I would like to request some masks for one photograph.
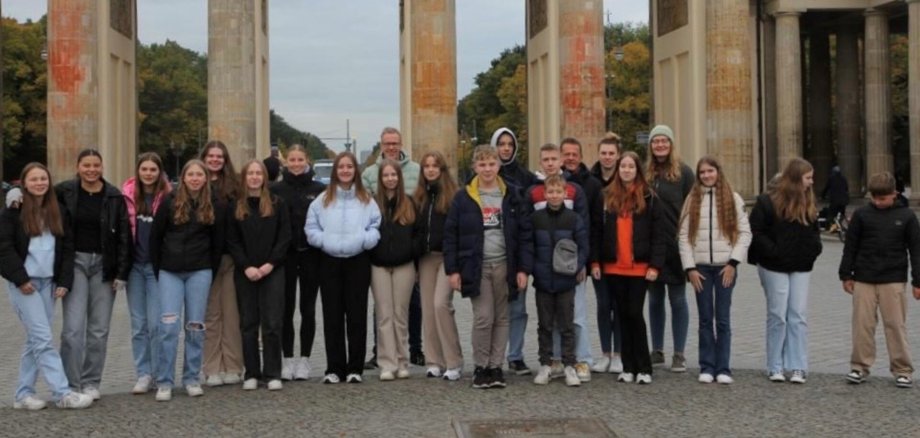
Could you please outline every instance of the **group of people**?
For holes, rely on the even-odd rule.
[[[336,156],[329,186],[314,181],[308,154],[299,144],[287,148],[285,168],[276,182],[261,161],[247,161],[237,173],[225,144],[214,140],[182,168],[175,188],[167,181],[161,159],[152,152],[138,156],[135,175],[118,188],[103,179],[102,156],[90,148],[77,155],[77,177],[54,185],[46,166],[32,162],[21,171],[22,198],[0,213],[0,274],[9,281],[8,294],[26,332],[14,407],[33,410],[46,407],[33,388],[40,370],[60,408],[84,408],[98,399],[115,292],[126,291],[130,312],[137,395],[156,389],[156,401],[169,401],[180,383],[190,397],[202,396],[204,385],[242,384],[243,390],[282,390],[283,381],[310,378],[317,294],[321,295],[327,364],[323,383],[361,383],[366,365],[368,288],[373,296],[377,363],[380,381],[410,378],[409,313],[414,289],[419,292],[426,377],[461,380],[464,363],[453,306],[454,292],[471,300],[472,314],[473,388],[505,387],[504,369],[522,376],[533,372],[523,359],[528,287],[531,276],[538,315],[538,361],[533,383],[544,385],[559,376],[571,387],[590,380],[592,373],[617,373],[619,382],[651,384],[654,365],[664,363],[665,297],[670,304],[673,344],[670,371],[686,372],[685,350],[689,316],[685,286],[691,284],[699,312],[699,383],[732,384],[730,307],[740,263],[756,264],[767,302],[767,373],[771,381],[805,382],[808,368],[806,314],[809,274],[821,250],[811,164],[793,158],[757,200],[749,217],[715,157],[702,157],[693,170],[680,160],[671,129],[661,124],[650,132],[647,161],[621,148],[618,136],[609,133],[597,144],[599,161],[589,169],[582,161],[582,143],[571,137],[539,148],[540,170],[533,174],[516,161],[518,142],[513,132],[503,127],[473,152],[474,177],[462,184],[453,179],[448,163],[439,152],[426,152],[416,164],[402,150],[402,136],[394,127],[382,130],[380,159],[361,173],[356,157],[346,151]],[[875,305],[881,307],[898,386],[910,386],[912,370],[904,330],[904,288],[909,250],[914,274],[914,295],[920,299],[920,227],[915,216],[888,203],[894,180],[887,173],[869,180],[873,203],[854,213],[840,270],[844,290],[854,295],[853,371],[846,378],[854,384],[863,381],[874,358]],[[602,356],[592,359],[587,323],[586,279],[593,281]],[[51,324],[55,299],[61,299],[64,319],[60,353],[53,346]],[[179,337],[183,328],[185,347],[181,381],[174,380]],[[295,355],[294,310],[300,302],[300,351]],[[642,312],[648,295],[652,348]]]

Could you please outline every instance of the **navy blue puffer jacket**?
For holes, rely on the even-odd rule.
[[[574,289],[577,284],[576,275],[566,275],[553,272],[553,255],[555,243],[563,239],[571,239],[578,245],[578,272],[584,267],[588,259],[589,249],[589,237],[588,228],[582,218],[575,212],[564,207],[557,210],[548,208],[535,212],[532,217],[534,233],[533,250],[534,259],[533,268],[534,285],[535,289],[545,292],[563,292]]]

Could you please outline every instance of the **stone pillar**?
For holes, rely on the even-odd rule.
[[[763,173],[762,184],[758,189],[762,191],[767,181],[778,172],[777,127],[776,84],[776,26],[775,19],[765,19],[763,25],[763,73],[762,96],[763,150],[761,168]]]
[[[706,20],[709,25],[706,33],[707,73],[707,100],[706,104],[707,128],[706,132],[708,153],[718,156],[728,179],[742,196],[749,197],[754,195],[753,140],[752,116],[751,59],[750,7],[748,3],[734,0],[708,0],[706,4]]]
[[[105,178],[114,184],[119,184],[132,174],[136,155],[136,123],[137,103],[135,55],[136,39],[136,5],[134,0],[115,2],[100,0],[50,0],[48,4],[48,52],[47,153],[49,169],[56,181],[70,178],[75,170],[77,153],[86,148],[97,148],[103,157]]]
[[[859,196],[861,192],[861,185],[862,165],[860,152],[861,136],[861,117],[860,98],[858,42],[857,29],[850,25],[841,25],[836,34],[836,49],[835,66],[836,78],[835,103],[837,150],[837,161],[848,182],[851,196]]]
[[[801,45],[800,32],[800,12],[779,12],[775,14],[776,28],[776,79],[777,129],[777,138],[778,167],[781,171],[792,157],[802,157],[803,130],[802,81]]]
[[[209,139],[223,141],[227,146],[236,167],[240,166],[247,160],[267,156],[269,150],[268,115],[268,87],[267,0],[208,0],[208,111]]]
[[[833,161],[833,154],[831,136],[831,81],[829,36],[827,32],[822,30],[817,30],[811,33],[809,40],[809,71],[808,126],[810,142],[810,153],[808,158],[815,168],[814,179],[818,187],[822,187],[827,180]]]
[[[866,154],[866,179],[876,173],[884,171],[893,171],[893,159],[890,146],[891,132],[890,73],[889,58],[889,31],[887,13],[874,9],[868,9],[865,14],[865,71],[864,75],[865,85]]]
[[[920,0],[906,0],[909,8],[909,54],[908,58],[909,66],[909,106],[910,122],[909,127],[910,149],[910,183],[912,199],[920,199]]]
[[[408,49],[408,66],[401,72],[409,77],[403,79],[410,87],[408,98],[404,102],[410,105],[405,115],[409,117],[408,125],[404,124],[404,145],[411,145],[411,153],[416,160],[427,151],[437,151],[443,154],[448,163],[455,169],[458,144],[457,109],[456,25],[455,0],[406,0],[401,11],[408,19],[408,29],[404,27],[401,32],[407,32],[402,49]]]

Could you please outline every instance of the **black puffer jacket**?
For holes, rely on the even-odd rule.
[[[897,204],[891,208],[880,209],[870,204],[856,210],[849,222],[843,254],[839,268],[839,276],[841,281],[850,280],[873,284],[890,283],[902,283],[907,281],[908,259],[905,254],[909,253],[913,287],[920,287],[920,223],[912,210]]]
[[[391,219],[396,207],[396,200],[394,198],[387,201],[381,208],[380,241],[371,251],[371,263],[376,266],[387,267],[396,267],[415,260],[422,252],[424,244],[422,238],[421,225],[422,219],[417,216],[415,221],[411,224],[403,225]],[[406,199],[411,202],[411,198]]]
[[[603,179],[603,173],[599,162],[592,165],[591,171],[592,175],[600,182],[603,188],[605,188],[614,180],[612,175],[610,179],[606,180]]]
[[[19,207],[3,209],[0,213],[0,275],[19,287],[31,280],[25,268],[25,261],[27,257],[31,237],[26,234],[21,221]],[[53,281],[56,287],[72,288],[74,272],[74,251],[73,242],[68,220],[64,217],[63,222],[65,235],[55,237],[55,257],[53,270],[54,274]],[[67,213],[62,211],[62,215]]]
[[[432,252],[443,252],[444,226],[446,219],[446,213],[440,213],[435,209],[435,205],[438,201],[441,195],[441,187],[437,184],[429,184],[425,183],[425,189],[427,190],[428,198],[424,205],[420,206],[418,219],[421,225],[420,232],[423,246],[422,249],[422,254],[426,254]]]
[[[109,282],[118,279],[126,282],[133,262],[131,247],[133,237],[124,198],[120,190],[104,180],[104,194],[100,223],[103,270],[103,281]],[[70,229],[74,228],[73,219],[76,212],[80,187],[78,178],[62,182],[54,187],[62,210],[66,210]]]
[[[205,269],[217,270],[224,247],[224,229],[222,224],[226,223],[226,214],[223,203],[214,203],[215,224],[204,224],[198,221],[193,206],[189,221],[182,224],[176,224],[174,220],[174,210],[175,194],[165,200],[155,215],[150,238],[150,258],[157,278],[161,269],[173,272],[187,272]]]
[[[820,233],[817,222],[807,225],[797,222],[782,220],[777,216],[773,203],[768,194],[763,194],[758,197],[749,219],[753,236],[752,243],[748,253],[748,263],[759,265],[768,270],[778,272],[808,272],[812,270],[815,261],[822,251],[822,244],[820,238]]]
[[[669,181],[662,177],[655,178],[651,183],[652,187],[661,203],[663,218],[661,224],[667,227],[657,231],[673,233],[664,240],[665,250],[665,262],[657,281],[670,284],[679,283],[684,283],[686,279],[680,258],[677,233],[680,214],[685,200],[692,188],[695,178],[693,170],[685,164],[680,163],[681,175],[677,181]]]
[[[304,230],[307,212],[311,203],[325,190],[326,185],[313,179],[315,174],[312,169],[299,175],[295,175],[284,169],[281,180],[272,184],[270,188],[271,192],[282,199],[289,212],[291,231],[291,241],[289,247],[289,251],[304,251],[311,248],[308,244]]]

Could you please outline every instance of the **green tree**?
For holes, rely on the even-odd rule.
[[[272,142],[279,145],[282,150],[286,150],[287,146],[295,144],[300,144],[304,146],[312,160],[331,158],[335,156],[334,152],[328,149],[322,140],[310,133],[301,131],[288,124],[284,119],[273,110],[270,110],[270,129]]]
[[[26,163],[33,161],[46,162],[46,135],[47,67],[41,56],[45,38],[46,22],[45,17],[37,22],[27,21],[22,23],[10,18],[3,18],[0,24],[3,33],[2,72],[4,84],[3,89],[3,174],[6,180],[18,179],[19,172]]]
[[[650,33],[646,23],[617,23],[605,26],[605,39],[606,49],[605,64],[607,92],[608,124],[612,131],[620,135],[625,148],[635,151],[644,156],[646,146],[636,143],[636,132],[648,131],[651,118],[651,86],[652,68],[650,60]],[[618,52],[622,54],[622,60],[616,60]]]

